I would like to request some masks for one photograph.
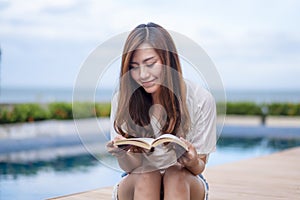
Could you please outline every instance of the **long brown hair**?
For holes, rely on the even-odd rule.
[[[152,23],[138,25],[129,35],[124,46],[122,57],[122,63],[121,67],[120,80],[118,106],[114,123],[115,131],[126,137],[152,137],[154,136],[152,128],[150,124],[150,116],[149,111],[153,103],[151,94],[148,93],[133,80],[130,74],[130,65],[134,52],[141,44],[146,43],[152,46],[153,48],[159,56],[164,66],[164,81],[160,87],[159,97],[161,105],[165,110],[164,123],[161,129],[161,134],[169,133],[175,135],[185,137],[190,127],[190,119],[186,103],[186,88],[182,76],[182,72],[176,48],[171,36],[162,26]]]

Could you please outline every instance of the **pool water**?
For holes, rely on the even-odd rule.
[[[48,161],[34,161],[27,163],[0,163],[0,200],[12,199],[16,200],[20,199],[25,200],[43,199],[65,195],[113,185],[120,179],[121,172],[110,168],[100,162],[89,154],[69,157],[58,158]],[[295,146],[300,146],[300,140],[272,140],[260,138],[255,139],[229,138],[220,138],[217,147],[217,151],[210,155],[208,166],[212,166],[268,154]],[[108,159],[112,159],[105,153],[101,158]]]

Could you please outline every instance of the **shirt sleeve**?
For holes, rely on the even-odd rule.
[[[190,103],[191,109],[190,107],[191,117],[191,129],[187,136],[187,138],[195,147],[198,154],[208,154],[216,150],[216,134],[217,136],[216,129],[216,104],[214,99],[212,95],[208,91],[198,85],[193,92],[189,93],[192,95],[188,99],[193,102]]]

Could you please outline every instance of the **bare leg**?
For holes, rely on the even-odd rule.
[[[119,200],[131,200],[135,199],[140,200],[140,199],[147,200],[159,200],[160,196],[161,180],[162,177],[159,171],[152,171],[154,172],[140,173],[133,173],[128,175],[121,181],[119,185],[118,194]]]
[[[192,174],[187,170],[178,165],[168,168],[166,171],[163,178],[164,190],[164,199],[167,200],[177,199],[180,200],[197,200],[204,199],[205,191],[203,183],[198,179],[198,177]]]

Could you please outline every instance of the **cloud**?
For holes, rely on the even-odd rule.
[[[96,4],[97,12],[95,9],[91,1],[84,4],[80,1],[72,1],[67,0],[63,1],[40,1],[36,2],[13,1],[5,8],[1,14],[2,21],[1,25],[2,29],[0,35],[13,35],[17,37],[31,37],[43,39],[74,40],[80,40],[92,38],[93,39],[100,39],[109,28],[106,23],[103,23],[108,17],[104,14],[108,12],[103,6],[97,6]],[[102,27],[97,25],[102,24]],[[106,6],[110,6],[107,3]]]
[[[178,1],[167,2],[163,1],[158,4],[154,2],[147,2],[131,1],[127,2],[121,1],[104,1],[91,0],[87,1],[65,0],[61,1],[57,0],[29,1],[16,0],[9,3],[1,12],[1,21],[2,33],[19,35],[17,29],[28,35],[43,37],[52,37],[68,39],[77,39],[90,38],[97,39],[108,36],[104,33],[114,34],[132,29],[135,25],[149,21],[156,21],[163,25],[169,29],[180,32],[201,41],[198,33],[208,30],[212,32],[217,32],[226,39],[238,39],[250,31],[257,32],[285,31],[290,34],[299,35],[294,32],[300,28],[289,25],[294,22],[299,15],[295,8],[300,3],[288,1],[284,3],[278,3],[271,1],[240,1],[217,2],[196,1],[189,3]],[[217,39],[212,37],[208,34],[202,34],[203,40],[210,39]]]

